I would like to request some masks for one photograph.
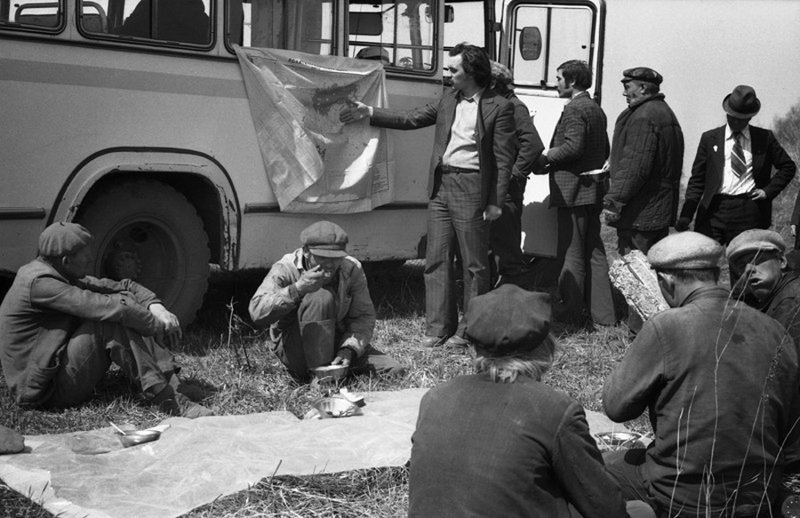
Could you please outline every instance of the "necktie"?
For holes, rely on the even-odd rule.
[[[741,143],[742,134],[738,132],[733,133],[734,142],[731,154],[731,168],[733,172],[737,177],[741,177],[746,173],[747,169],[744,153]]]

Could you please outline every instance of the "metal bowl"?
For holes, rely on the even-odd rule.
[[[348,371],[348,367],[340,365],[324,365],[326,366],[321,366],[311,369],[317,379],[322,380],[328,380],[337,381],[345,377]]]
[[[142,430],[138,431],[127,432],[125,435],[120,436],[120,440],[124,447],[129,447],[148,442],[154,441],[159,439],[161,432],[154,430]]]
[[[316,400],[312,405],[319,413],[321,418],[335,418],[355,416],[363,414],[358,406],[343,398],[339,397],[328,397]]]
[[[621,431],[617,432],[603,432],[594,434],[598,447],[602,451],[615,451],[621,449],[625,449],[638,446],[636,441],[640,441],[644,436],[641,434],[636,432]]]

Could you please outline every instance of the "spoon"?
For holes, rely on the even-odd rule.
[[[127,435],[125,431],[124,431],[116,425],[113,422],[109,421],[109,424],[122,435],[124,436]]]

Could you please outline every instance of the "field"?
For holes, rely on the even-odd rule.
[[[197,322],[188,328],[176,355],[183,366],[183,377],[202,385],[210,395],[204,403],[219,415],[288,410],[301,417],[322,393],[318,387],[295,384],[265,347],[266,331],[250,326],[246,306],[266,271],[248,271],[235,274],[216,274]],[[196,518],[274,516],[331,517],[406,517],[408,478],[405,468],[399,467],[299,477],[282,476],[265,479],[253,487],[191,511],[186,516]],[[360,377],[347,381],[350,391],[390,390],[414,387],[431,387],[457,375],[471,372],[471,356],[461,351],[423,348],[420,343],[424,333],[424,299],[421,261],[409,261],[400,267],[370,268],[368,275],[372,297],[379,314],[373,345],[398,359],[409,368],[406,378],[390,381]],[[555,323],[553,330],[559,341],[555,364],[543,381],[571,395],[588,409],[599,410],[603,380],[623,354],[631,338],[626,325],[599,329],[581,328]],[[4,379],[0,381],[0,423],[24,434],[57,433],[106,427],[109,420],[144,427],[151,426],[166,418],[132,398],[126,381],[113,371],[98,388],[95,400],[81,408],[52,412],[18,410],[10,398]],[[0,518],[52,516],[30,500],[12,491],[0,481]],[[774,223],[789,244],[788,220],[799,184],[796,179],[776,201]],[[611,261],[615,258],[613,230],[606,228],[603,235]],[[645,416],[627,425],[638,431],[648,431],[649,425]],[[783,131],[785,136],[798,137],[792,142],[800,142],[800,132]],[[541,274],[549,269],[545,261],[536,267]],[[797,145],[790,150],[796,161],[800,152]],[[790,481],[793,489],[800,489],[800,482]],[[538,282],[544,291],[552,288],[545,283]],[[800,120],[800,108],[791,121]]]

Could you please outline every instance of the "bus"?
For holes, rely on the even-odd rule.
[[[368,50],[383,58],[388,105],[399,110],[437,101],[447,83],[443,78],[443,53],[462,40],[481,46],[513,71],[516,94],[526,103],[544,143],[548,144],[565,102],[556,91],[556,66],[569,59],[584,59],[593,68],[595,83],[590,92],[607,112],[611,134],[615,117],[625,108],[620,81],[624,68],[649,65],[664,75],[662,90],[682,125],[687,143],[683,175],[687,175],[701,132],[724,123],[720,102],[739,83],[754,85],[765,107],[753,122],[765,127],[799,100],[785,85],[798,84],[800,69],[791,66],[800,51],[800,2],[789,0],[283,0],[0,0],[0,167],[3,183],[0,199],[0,271],[12,273],[36,254],[38,233],[51,221],[80,221],[97,237],[95,273],[112,278],[132,278],[151,288],[187,323],[201,304],[211,266],[227,271],[268,266],[297,245],[299,231],[321,215],[283,212],[268,181],[234,47],[274,48],[353,58]],[[423,257],[427,204],[426,189],[433,128],[390,132],[396,165],[394,201],[365,213],[324,215],[348,230],[351,254],[367,262]],[[523,250],[531,256],[553,257],[557,232],[555,212],[548,210],[548,178],[533,176],[525,194]],[[772,58],[777,51],[789,59]]]

